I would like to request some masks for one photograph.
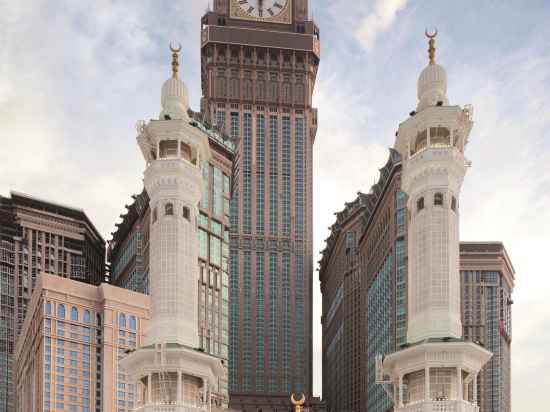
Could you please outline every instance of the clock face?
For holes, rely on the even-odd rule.
[[[284,13],[289,14],[289,6],[290,0],[234,0],[235,5],[238,7],[237,14],[243,18],[249,18],[255,20],[278,20]]]

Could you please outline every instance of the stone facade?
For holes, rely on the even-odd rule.
[[[18,412],[38,412],[62,410],[85,412],[128,412],[133,410],[137,395],[135,387],[119,367],[119,362],[125,352],[143,344],[149,316],[149,297],[106,284],[94,286],[41,272],[29,304],[27,316],[17,343],[14,379],[17,392],[17,404],[14,410]]]

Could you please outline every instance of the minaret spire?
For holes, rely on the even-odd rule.
[[[170,49],[172,53],[172,77],[174,78],[178,78],[179,64],[179,54],[178,54],[181,50],[181,44],[178,44],[178,48],[174,48],[171,43],[170,45]]]
[[[435,37],[437,36],[438,32],[437,27],[434,32],[434,33],[430,34],[426,28],[425,34],[426,36],[429,40],[428,44],[429,44],[428,52],[429,60],[429,64],[431,65],[435,64],[435,50],[436,52],[435,43]]]

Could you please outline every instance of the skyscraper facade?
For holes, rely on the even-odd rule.
[[[119,368],[119,360],[129,351],[143,344],[149,316],[149,297],[103,283],[99,286],[89,285],[41,272],[29,306],[29,310],[17,342],[14,383],[17,393],[16,412],[38,412],[61,411],[88,412],[129,412],[134,410],[139,395],[134,384],[128,381],[126,373]]]
[[[25,317],[28,304],[40,273],[43,272],[57,275],[96,285],[103,281],[105,276],[105,242],[84,211],[12,191],[9,197],[0,197],[0,275],[1,279],[0,334],[0,412],[12,412],[14,407],[14,384],[12,377],[15,343]]]
[[[312,148],[316,134],[317,114],[311,102],[319,61],[319,30],[308,17],[308,0],[285,0],[262,2],[230,0],[216,0],[212,11],[207,12],[202,19],[202,111],[212,123],[224,128],[238,145],[236,159],[231,209],[230,276],[230,383],[231,403],[238,409],[255,409],[270,410],[283,399],[284,405],[289,405],[288,396],[291,391],[312,394]]]
[[[461,271],[462,321],[464,333],[464,338],[478,342],[494,354],[480,374],[478,381],[478,401],[481,412],[511,412],[511,352],[512,330],[512,294],[515,278],[515,271],[502,242],[461,242],[460,247],[460,267]]]
[[[211,155],[208,166],[203,168],[204,193],[199,203],[198,228],[199,248],[198,269],[198,309],[199,345],[206,352],[228,360],[229,273],[229,208],[233,159],[235,147],[231,141],[217,129],[210,126],[203,121],[199,113],[189,111],[189,115],[197,128],[208,136]],[[133,202],[126,206],[126,211],[121,217],[108,248],[108,260],[110,264],[111,284],[142,293],[149,294],[150,253],[150,218],[149,196],[145,188],[140,194],[132,196]],[[229,398],[227,376],[220,379],[221,392],[217,395],[224,399],[219,403],[227,403]]]
[[[392,404],[381,386],[376,384],[374,371],[376,354],[395,350],[405,340],[406,322],[406,242],[407,228],[406,197],[400,188],[401,158],[395,150],[391,149],[387,164],[380,171],[380,178],[367,195],[360,192],[354,201],[346,204],[344,209],[337,215],[320,262],[320,277],[323,300],[322,322],[323,340],[323,395],[329,411],[384,411]]]

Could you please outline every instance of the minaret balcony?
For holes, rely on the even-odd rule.
[[[396,412],[478,412],[480,407],[464,400],[443,400],[441,401],[427,401],[419,402],[396,408]]]

